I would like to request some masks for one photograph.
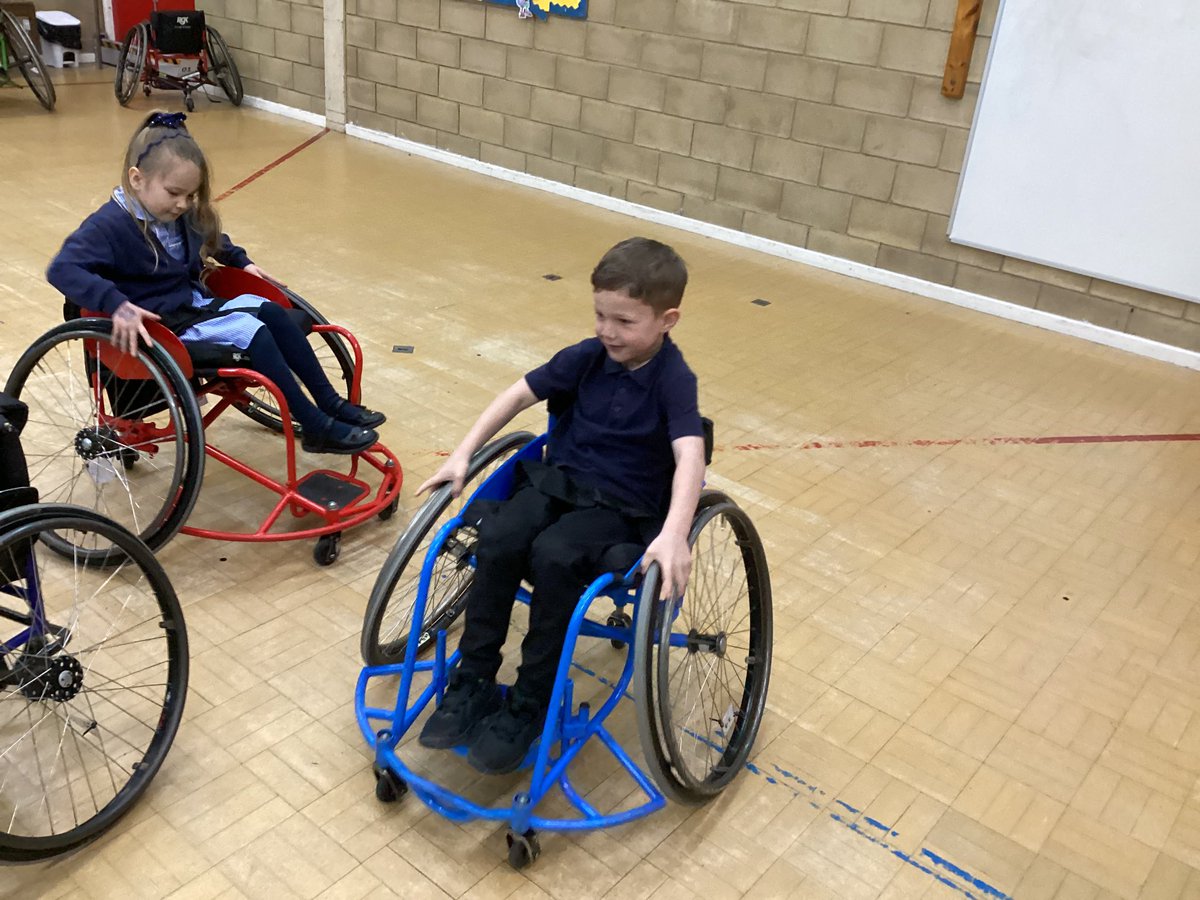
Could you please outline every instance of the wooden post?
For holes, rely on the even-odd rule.
[[[964,94],[977,30],[981,12],[982,0],[958,0],[956,19],[951,39],[941,93],[948,98],[961,99]]]

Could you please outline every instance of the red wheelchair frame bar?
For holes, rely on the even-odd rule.
[[[397,502],[404,475],[397,457],[380,442],[350,457],[349,471],[344,474],[328,469],[316,469],[297,479],[296,466],[296,440],[287,403],[278,387],[262,374],[242,367],[222,367],[199,387],[198,396],[208,395],[216,398],[215,407],[202,416],[205,454],[280,496],[278,502],[255,531],[229,532],[183,525],[179,532],[199,537],[230,541],[267,542],[318,538],[354,527],[383,512]],[[272,395],[280,416],[286,449],[287,483],[281,483],[211,444],[206,437],[209,426],[224,412],[240,402],[249,402],[247,390],[262,386]],[[249,293],[290,308],[295,307],[284,292],[269,282],[236,268],[224,267],[211,273],[205,284],[213,294],[226,299]],[[344,505],[330,508],[302,495],[299,487],[315,476],[324,476],[358,488],[358,497]],[[120,379],[143,380],[150,376],[144,365],[106,341],[99,341],[96,353],[100,361]],[[158,322],[150,322],[146,325],[152,339],[169,353],[187,379],[196,378],[193,362],[180,338]],[[354,369],[349,400],[358,403],[363,362],[362,348],[349,330],[333,324],[313,324],[312,333],[334,333],[343,338],[353,351]],[[121,419],[122,431],[137,436],[139,449],[154,449],[154,441],[175,440],[172,429]],[[289,508],[295,518],[311,514],[323,521],[319,526],[296,531],[269,531]],[[363,502],[371,493],[370,485],[358,477],[361,462],[377,471],[381,480],[372,500]],[[84,317],[106,317],[84,310]]]

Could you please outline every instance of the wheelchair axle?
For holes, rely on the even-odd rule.
[[[687,648],[689,653],[703,652],[708,653],[714,653],[720,657],[724,657],[727,650],[727,635],[723,632],[713,635],[701,634],[692,628],[687,637]]]

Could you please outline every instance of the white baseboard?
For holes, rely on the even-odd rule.
[[[327,124],[324,115],[303,110],[272,101],[257,97],[246,95],[243,99],[243,105],[324,128]]]
[[[1077,320],[795,246],[615,198],[540,177],[508,169],[385,133],[346,123],[345,134],[415,155],[575,200],[651,222],[664,225],[899,290],[1100,344],[1195,370],[1200,370],[1200,353]],[[247,96],[245,104],[325,127],[324,117]]]

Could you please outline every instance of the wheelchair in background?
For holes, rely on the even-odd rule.
[[[403,473],[396,457],[381,443],[350,457],[348,473],[321,468],[299,475],[297,471],[297,437],[302,436],[278,387],[252,369],[246,350],[214,344],[184,344],[160,323],[150,323],[151,345],[140,343],[136,355],[123,354],[111,344],[111,320],[82,311],[68,300],[64,305],[65,322],[44,334],[18,359],[4,390],[27,403],[32,413],[24,436],[32,481],[45,499],[89,506],[118,521],[156,551],[178,532],[220,540],[267,542],[315,538],[314,560],[324,566],[338,559],[342,532],[376,516],[386,521],[397,508]],[[363,360],[359,343],[346,329],[331,324],[300,295],[235,268],[218,268],[205,282],[213,296],[229,299],[248,293],[282,305],[316,344],[315,351],[331,382],[357,403]],[[216,460],[278,497],[261,523],[255,528],[220,530],[185,525],[200,493],[206,456]],[[271,477],[206,440],[206,429],[230,408],[284,439],[285,479]],[[288,510],[296,518],[310,516],[316,523],[299,531],[278,528]],[[80,559],[100,565],[110,558],[104,551],[80,547]],[[199,401],[215,401],[203,415]],[[374,470],[376,487],[363,478]]]
[[[56,100],[55,89],[49,77],[48,69],[29,34],[14,15],[6,10],[0,10],[0,86],[11,83],[11,72],[18,69],[40,103],[48,110],[53,110]]]
[[[27,415],[25,406],[0,393],[0,862],[29,862],[68,852],[95,839],[132,807],[157,773],[172,743],[182,717],[188,678],[188,643],[183,614],[169,579],[144,543],[112,520],[79,506],[39,503],[36,489],[29,487],[19,433]],[[84,564],[79,549],[109,555],[113,566],[101,572]]]
[[[119,54],[113,91],[122,106],[129,102],[140,84],[145,95],[149,96],[152,89],[181,90],[188,112],[194,109],[193,92],[206,86],[219,86],[233,105],[241,105],[244,94],[241,78],[229,48],[219,33],[205,24],[204,12],[193,9],[158,10],[156,1],[149,20],[134,26],[127,34]]]
[[[684,596],[662,601],[657,563],[640,576],[640,561],[626,570],[602,574],[583,592],[571,619],[543,731],[523,761],[532,781],[509,805],[489,805],[456,793],[432,774],[439,760],[417,745],[413,726],[432,703],[439,703],[459,656],[447,634],[464,609],[475,571],[478,516],[472,513],[473,503],[510,497],[518,461],[541,459],[547,438],[520,432],[497,439],[479,451],[469,466],[466,485],[457,502],[446,484],[432,494],[397,541],[375,582],[365,615],[360,647],[365,664],[356,686],[356,719],[375,756],[376,797],[387,803],[411,791],[429,807],[456,822],[479,818],[507,823],[508,860],[515,869],[529,865],[541,853],[537,829],[582,830],[624,824],[662,808],[668,798],[687,804],[701,804],[721,792],[746,764],[765,709],[772,650],[771,588],[763,546],[750,519],[728,495],[708,489],[701,494],[689,536],[694,564]],[[587,743],[603,745],[633,782],[635,797],[604,813],[570,780],[568,767]],[[605,679],[573,660],[580,637],[599,637],[619,649],[630,647],[619,676]],[[640,766],[603,724],[632,687],[644,765]],[[572,676],[574,670],[588,675],[587,690],[597,682],[612,689],[606,699],[600,687],[595,712]],[[603,622],[587,617],[599,597],[610,598],[615,607]],[[546,799],[564,812],[558,816],[541,814],[538,807]],[[523,584],[516,599],[528,604],[531,594]],[[596,793],[623,797],[611,786]],[[393,694],[390,678],[399,677]]]

